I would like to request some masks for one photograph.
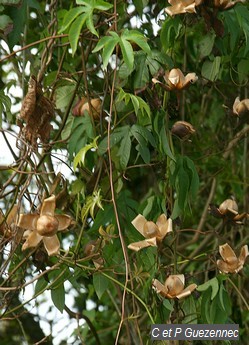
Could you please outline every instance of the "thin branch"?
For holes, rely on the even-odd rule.
[[[75,312],[71,311],[65,304],[64,310],[65,308],[65,310],[71,318],[80,319],[84,319],[89,327],[96,341],[96,345],[101,345],[101,343],[98,335],[95,328],[92,323],[90,319],[87,316],[80,312]]]

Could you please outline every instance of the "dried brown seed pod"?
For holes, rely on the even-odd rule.
[[[39,235],[50,237],[48,236],[53,236],[57,233],[59,224],[58,219],[57,221],[56,217],[48,215],[43,215],[39,217],[37,221],[37,231]]]
[[[99,119],[101,110],[101,106],[102,102],[100,98],[95,98],[90,100],[90,105],[86,97],[82,97],[76,104],[74,107],[72,112],[74,116],[84,116],[85,111],[89,113],[95,119]]]
[[[177,121],[173,126],[171,130],[171,132],[174,136],[175,135],[181,139],[185,139],[189,138],[189,136],[196,132],[193,126],[189,123],[185,121]]]
[[[234,212],[236,215],[238,212],[238,206],[235,200],[231,199],[227,199],[221,203],[219,207],[219,210],[221,214],[225,214],[229,212],[230,210],[230,212]]]
[[[237,97],[234,102],[233,107],[233,113],[238,116],[242,115],[246,113],[249,113],[249,99],[245,99],[240,101],[240,99],[241,98]]]

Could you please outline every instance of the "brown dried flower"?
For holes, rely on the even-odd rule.
[[[199,5],[204,1],[202,0],[168,0],[169,4],[173,5],[171,7],[167,7],[165,10],[168,15],[173,16],[177,14],[186,13],[195,13],[196,11],[195,7]]]
[[[158,84],[163,88],[168,91],[176,90],[180,90],[184,89],[190,85],[190,83],[195,83],[198,79],[198,78],[195,73],[188,73],[185,77],[183,74],[181,70],[177,68],[175,68],[169,71],[168,72],[167,70],[164,76],[165,83],[160,82],[160,81],[155,78],[151,79],[154,84]]]
[[[31,143],[35,147],[37,147],[37,141],[39,137],[42,142],[47,142],[49,139],[52,126],[50,123],[54,115],[54,108],[52,102],[47,98],[43,94],[41,86],[37,81],[35,77],[31,75],[29,82],[28,90],[27,94],[24,99],[22,105],[20,112],[20,118],[26,122],[26,127],[22,128],[22,132],[26,140]]]
[[[238,206],[235,200],[233,199],[226,199],[226,200],[222,202],[218,208],[216,206],[212,205],[209,206],[209,209],[212,215],[218,218],[223,218],[224,220],[232,222],[236,224],[242,224],[242,220],[246,219],[249,215],[245,212],[240,214],[238,212]]]
[[[241,249],[239,257],[237,257],[232,248],[226,243],[226,244],[219,246],[219,252],[223,260],[217,260],[217,265],[219,270],[224,273],[238,273],[243,267],[245,263],[246,258],[249,254],[247,245],[244,245]]]
[[[156,292],[166,298],[171,299],[175,298],[180,299],[185,297],[189,295],[196,289],[197,285],[195,284],[191,284],[186,288],[184,290],[185,282],[185,278],[183,274],[178,274],[180,275],[169,275],[166,280],[164,284],[163,284],[159,281],[156,279],[153,280],[152,285]]]
[[[84,116],[85,111],[86,112],[90,114],[95,119],[99,119],[100,117],[101,108],[102,102],[100,98],[95,98],[90,100],[90,105],[86,97],[82,97],[76,104],[74,107],[72,112],[74,116]]]
[[[145,240],[133,243],[132,243],[127,247],[132,250],[137,251],[143,248],[151,246],[157,246],[158,242],[161,242],[166,235],[170,232],[172,232],[172,221],[170,217],[168,220],[165,214],[160,215],[155,223],[151,221],[147,221],[145,217],[140,214],[132,221],[133,226],[145,237]]]
[[[189,138],[195,131],[194,127],[189,123],[185,121],[177,121],[172,127],[171,132],[174,136],[175,135],[181,139],[185,140]]]
[[[60,244],[57,234],[58,231],[66,230],[71,223],[71,217],[67,215],[55,215],[54,211],[56,206],[55,200],[55,196],[53,194],[52,196],[44,200],[41,206],[40,214],[20,214],[18,226],[26,230],[23,236],[26,240],[22,247],[22,250],[32,247],[36,247],[42,240],[46,250],[49,256],[59,254]]]
[[[238,116],[242,115],[249,112],[249,99],[245,99],[240,101],[240,99],[241,98],[237,97],[234,102],[233,107],[233,113]]]

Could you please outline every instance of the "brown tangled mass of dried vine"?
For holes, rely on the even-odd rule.
[[[43,144],[48,141],[50,136],[50,132],[53,127],[50,123],[54,115],[54,107],[51,101],[43,95],[42,87],[37,81],[35,77],[31,75],[29,82],[28,91],[23,101],[20,113],[20,118],[27,124],[21,128],[21,133],[24,137],[33,147],[37,148],[37,141],[39,138]]]

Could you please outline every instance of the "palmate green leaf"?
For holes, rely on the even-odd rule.
[[[110,32],[110,36],[105,36],[100,39],[96,46],[93,50],[93,53],[97,52],[102,49],[103,49],[102,57],[103,61],[103,67],[105,70],[109,62],[111,56],[116,46],[119,42],[119,36],[114,32]]]
[[[62,314],[65,306],[65,293],[64,284],[61,284],[56,287],[57,288],[52,288],[51,291],[51,298],[55,307],[56,307]]]
[[[156,145],[156,143],[154,138],[150,130],[145,127],[141,126],[137,124],[134,124],[131,128],[131,132],[134,137],[139,141],[136,135],[139,134],[147,141],[145,142],[149,141],[149,142],[154,148]]]
[[[121,35],[121,37],[119,41],[119,43],[121,50],[124,61],[130,70],[134,69],[133,68],[134,62],[134,54],[132,46],[128,40],[126,39]]]
[[[98,33],[94,27],[93,18],[93,13],[95,10],[102,11],[108,10],[114,6],[102,0],[82,1],[78,0],[76,3],[83,6],[73,8],[66,14],[62,27],[59,31],[60,34],[70,27],[69,32],[69,39],[70,45],[72,49],[72,55],[74,55],[76,51],[79,38],[82,27],[85,23],[91,33],[98,37]]]
[[[73,8],[69,11],[68,11],[64,18],[62,27],[59,31],[59,34],[65,31],[79,15],[85,12],[85,7],[82,6]]]
[[[77,49],[77,46],[80,34],[82,27],[86,21],[88,17],[88,13],[84,13],[78,16],[78,17],[73,23],[70,28],[69,33],[69,39],[70,45],[72,49],[72,55],[74,55]]]
[[[137,117],[140,113],[140,111],[143,117],[146,113],[149,118],[150,118],[151,113],[150,112],[150,108],[149,106],[141,97],[133,95],[134,94],[126,93],[121,87],[120,90],[118,94],[116,99],[116,103],[118,103],[124,100],[126,105],[131,101],[132,101],[132,103]]]
[[[118,43],[119,38],[118,40],[116,37],[112,37],[112,39],[107,42],[103,49],[102,57],[103,61],[103,68],[106,69],[108,64],[110,60],[111,55],[112,55],[115,48]]]
[[[135,43],[144,51],[148,54],[152,53],[151,52],[150,46],[148,45],[147,40],[144,36],[143,34],[136,30],[130,30],[126,29],[122,32],[121,39],[125,39],[126,41],[130,41]]]
[[[111,148],[115,145],[116,145],[122,140],[129,130],[129,126],[123,126],[118,128],[117,128],[111,133],[110,138],[110,148]],[[98,148],[98,153],[99,155],[103,155],[107,150],[107,142],[108,138],[106,137],[99,143]]]
[[[99,299],[101,299],[101,298],[104,293],[108,288],[109,284],[109,279],[100,273],[99,274],[98,272],[93,274],[93,285],[96,293]]]

